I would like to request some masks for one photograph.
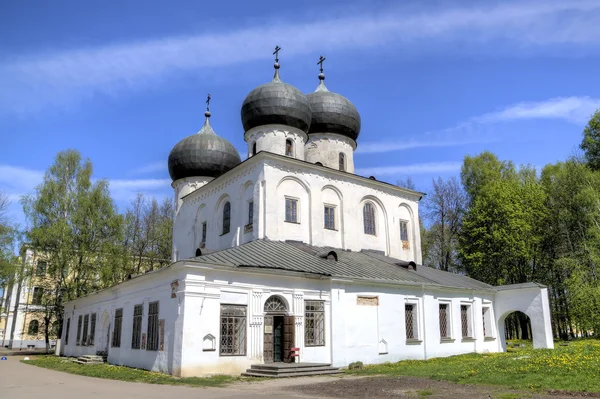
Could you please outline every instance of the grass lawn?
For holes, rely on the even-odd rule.
[[[443,380],[465,384],[485,384],[500,385],[517,389],[573,391],[574,392],[600,392],[600,340],[582,340],[569,343],[567,347],[555,344],[555,350],[543,349],[533,350],[529,344],[524,348],[509,348],[507,353],[470,354],[427,360],[413,360],[366,366],[362,369],[348,370],[349,374],[364,375],[400,375],[426,377],[437,380]]]
[[[174,385],[181,385],[199,387],[221,387],[240,379],[235,377],[224,375],[220,375],[203,378],[194,377],[184,378],[178,378],[162,373],[127,367],[104,364],[96,365],[82,365],[75,363],[68,359],[54,356],[37,356],[28,361],[23,361],[23,363],[29,364],[45,368],[84,376],[143,383]]]

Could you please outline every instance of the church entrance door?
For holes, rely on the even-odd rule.
[[[283,349],[284,347],[283,343],[284,327],[284,316],[274,316],[273,319],[273,362],[279,362],[283,361],[284,357]]]
[[[294,316],[288,316],[289,312],[287,304],[284,299],[275,294],[267,299],[264,308],[265,315],[264,320],[264,347],[263,358],[265,362],[291,362],[295,360],[291,355],[291,348],[295,347],[295,320]]]

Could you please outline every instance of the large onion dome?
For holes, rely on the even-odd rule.
[[[261,85],[250,92],[244,100],[241,110],[241,116],[243,127],[246,132],[254,127],[271,124],[277,124],[284,125],[300,129],[307,133],[311,122],[311,109],[307,98],[300,90],[293,86],[282,82],[279,76],[279,63],[275,62],[275,75],[272,81],[266,84]]]
[[[190,177],[217,177],[230,170],[241,162],[239,154],[232,144],[222,137],[217,136],[210,125],[209,119],[211,115],[209,111],[205,112],[206,120],[200,131],[196,134],[186,137],[174,146],[169,155],[168,162],[168,167],[170,175],[173,181],[183,178]]]
[[[324,83],[325,75],[321,72],[319,75],[320,82],[315,92],[308,94],[307,96],[312,112],[312,119],[308,133],[336,133],[350,138],[355,141],[359,136],[361,125],[361,118],[355,106],[346,98],[339,94],[331,92],[327,89]]]

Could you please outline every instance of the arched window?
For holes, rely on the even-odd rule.
[[[292,140],[288,139],[286,141],[286,150],[285,155],[288,156],[294,156],[293,153],[293,144]]]
[[[256,155],[257,151],[257,146],[256,142],[254,142],[252,148],[252,155]]]
[[[284,301],[278,296],[273,296],[269,297],[265,303],[264,310],[266,312],[285,312],[287,311],[287,307]]]
[[[366,203],[363,208],[364,229],[364,233],[371,235],[376,235],[375,216],[375,211],[374,207],[372,203]]]
[[[39,322],[36,320],[31,320],[28,327],[28,334],[31,335],[37,335],[39,330]]]
[[[346,170],[345,161],[345,154],[343,153],[339,153],[339,169],[340,171],[344,171]]]
[[[223,208],[223,227],[222,234],[226,234],[230,232],[231,211],[231,207],[230,202],[226,202]]]

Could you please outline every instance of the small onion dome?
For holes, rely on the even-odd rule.
[[[311,109],[307,98],[300,90],[293,86],[282,82],[278,74],[279,63],[275,62],[275,78],[269,83],[261,85],[250,92],[244,100],[241,110],[241,116],[243,127],[246,132],[254,127],[272,124],[280,124],[300,129],[307,133],[311,122]]]
[[[339,94],[331,92],[327,89],[324,83],[325,76],[322,72],[319,76],[320,83],[315,91],[307,95],[312,111],[312,118],[308,133],[334,133],[342,135],[352,139],[356,141],[359,135],[361,126],[361,118],[355,106],[346,98]]]
[[[169,155],[168,162],[168,167],[170,175],[173,181],[183,178],[190,177],[217,177],[237,166],[241,161],[239,154],[232,144],[225,139],[217,136],[210,125],[209,120],[211,114],[207,111],[205,114],[206,120],[201,130],[196,134],[186,137],[174,146]]]

